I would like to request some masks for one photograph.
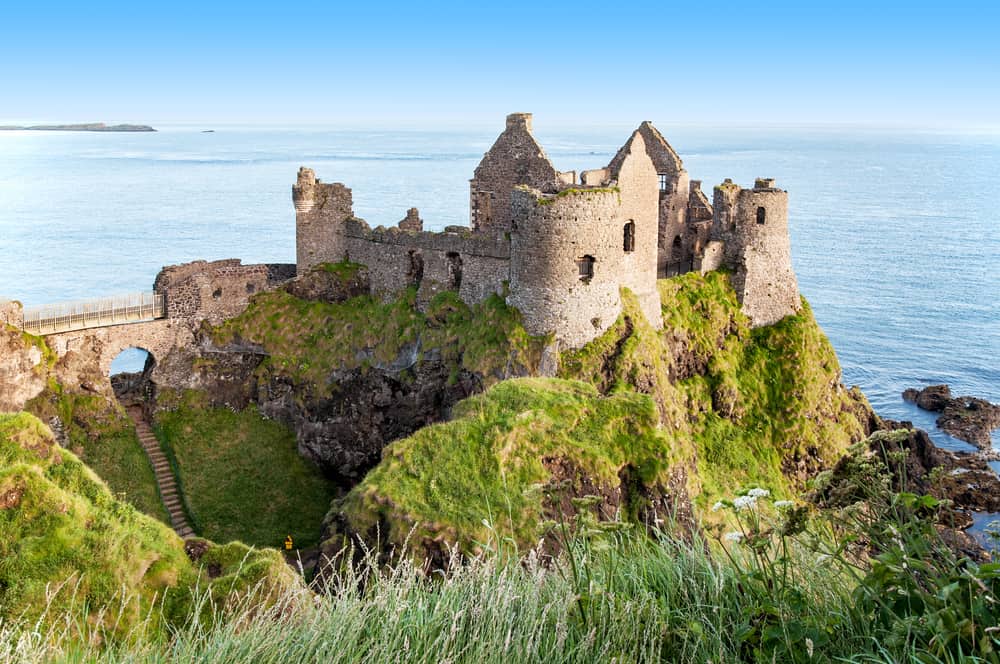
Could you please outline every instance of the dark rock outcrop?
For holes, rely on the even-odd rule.
[[[952,398],[950,388],[946,385],[933,385],[918,391],[912,388],[902,392],[904,400],[915,403],[922,409],[941,413],[937,421],[937,426],[950,435],[973,444],[983,450],[991,448],[991,432],[1000,426],[1000,406],[979,398],[966,396]]]
[[[873,452],[879,455],[889,468],[893,479],[893,489],[933,495],[953,501],[956,507],[977,511],[1000,512],[1000,478],[979,455],[955,453],[936,447],[925,431],[913,428],[911,422],[897,422],[885,420],[885,426],[896,431],[907,430],[908,436],[904,439],[886,438],[887,442],[881,442]]]
[[[452,406],[462,399],[483,390],[479,376],[463,371],[455,379],[451,379],[450,368],[441,363],[426,360],[407,368],[381,367],[334,372],[329,379],[338,388],[329,396],[313,397],[308,386],[297,385],[277,376],[262,387],[256,398],[262,413],[287,424],[296,431],[300,454],[319,465],[327,475],[346,487],[350,487],[380,461],[382,450],[388,442],[405,437],[425,426],[446,419]]]

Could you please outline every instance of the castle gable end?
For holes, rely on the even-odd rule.
[[[511,218],[511,193],[516,186],[525,185],[544,191],[559,189],[561,182],[560,176],[531,132],[531,114],[516,113],[507,116],[506,128],[480,162],[470,183],[470,222],[473,230],[485,232],[496,231],[501,234],[509,229]]]

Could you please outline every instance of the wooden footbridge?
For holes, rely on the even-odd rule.
[[[165,299],[161,293],[151,292],[144,292],[92,300],[69,302],[32,307],[24,309],[21,327],[24,331],[36,335],[45,335],[131,323],[150,321],[166,317]]]

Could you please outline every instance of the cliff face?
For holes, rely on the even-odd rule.
[[[28,337],[15,328],[0,323],[0,412],[21,410],[26,402],[37,395],[44,389],[49,368],[43,345],[35,343]]]
[[[469,549],[482,540],[481,522],[540,487],[559,482],[566,499],[525,503],[526,514],[555,516],[557,506],[590,493],[600,497],[596,510],[605,517],[619,512],[644,521],[663,517],[666,511],[681,519],[746,485],[763,485],[780,495],[800,487],[808,476],[833,464],[850,443],[861,440],[876,422],[861,393],[844,390],[836,357],[805,302],[801,312],[772,326],[751,329],[725,274],[690,275],[660,282],[663,330],[653,328],[630,293],[623,290],[623,312],[611,329],[579,350],[559,353],[547,338],[526,335],[517,314],[496,297],[472,309],[447,292],[419,311],[414,292],[386,303],[367,294],[365,271],[361,266],[329,265],[276,291],[257,295],[246,312],[217,327],[202,329],[199,352],[185,360],[191,383],[217,401],[238,408],[250,402],[296,429],[300,453],[320,464],[349,494],[335,503],[326,521],[327,551],[331,552],[353,536],[372,542],[377,531],[399,546],[412,526],[421,534],[408,545],[434,558],[455,542]],[[508,520],[506,535],[527,546],[536,541],[542,518],[516,524]],[[553,376],[579,383],[501,382],[515,377]],[[599,430],[593,414],[633,410],[607,419],[612,430]],[[475,490],[502,478],[505,483],[486,497]],[[566,401],[561,407],[531,406],[532,402]],[[459,504],[460,518],[442,507]],[[638,446],[622,443],[620,437],[635,437]],[[443,468],[451,479],[432,479]],[[479,477],[474,487],[458,481]]]
[[[415,292],[385,303],[368,294],[366,272],[358,265],[339,265],[318,269],[278,290],[258,295],[243,314],[201,333],[198,348],[166,359],[171,374],[185,377],[185,385],[206,392],[212,404],[241,408],[254,401],[265,415],[284,421],[297,432],[299,451],[347,489],[352,486],[380,459],[381,450],[388,442],[408,435],[425,425],[445,419],[454,403],[504,378],[533,374],[540,363],[545,340],[529,337],[519,325],[517,314],[495,297],[472,309],[448,292],[435,297],[425,312],[417,310]]]

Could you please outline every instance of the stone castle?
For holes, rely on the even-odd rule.
[[[416,286],[419,304],[448,289],[470,305],[497,293],[522,313],[525,329],[534,334],[551,334],[561,347],[578,348],[614,324],[622,309],[621,288],[633,291],[650,323],[660,328],[662,319],[656,279],[694,270],[728,269],[743,310],[755,326],[769,325],[799,310],[800,299],[790,257],[786,192],[776,187],[772,179],[757,179],[753,189],[744,189],[728,180],[715,187],[711,204],[696,180],[690,180],[678,155],[651,123],[643,121],[604,169],[558,172],[533,136],[530,113],[509,114],[505,129],[479,163],[470,182],[470,227],[449,226],[442,232],[425,232],[418,211],[412,207],[396,228],[373,228],[353,214],[351,190],[341,183],[322,183],[310,168],[301,168],[293,192],[296,220],[297,273],[321,263],[348,260],[368,266],[373,290],[387,296]]]

